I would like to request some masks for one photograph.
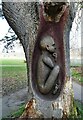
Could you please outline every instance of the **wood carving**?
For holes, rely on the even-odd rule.
[[[68,9],[67,6],[62,3],[61,5],[60,3],[60,8],[63,8],[57,13],[58,10],[56,10],[56,13],[52,15],[49,12],[49,6],[48,8],[48,12],[46,9],[47,7],[45,6],[49,4],[42,5],[40,11],[40,22],[39,29],[35,46],[33,55],[32,68],[32,86],[34,90],[37,94],[37,95],[43,99],[49,100],[53,100],[57,98],[61,93],[63,89],[65,81],[65,58],[64,49],[63,34],[64,28],[66,21],[68,13]],[[48,15],[47,20],[45,14],[45,11]],[[59,19],[57,20],[55,20],[56,16],[58,18],[57,16],[59,16]],[[48,19],[49,17],[51,18],[50,20]],[[55,8],[54,6],[53,8]],[[64,7],[64,11],[63,9]],[[53,55],[54,53],[54,57]],[[52,46],[53,45],[55,46]]]

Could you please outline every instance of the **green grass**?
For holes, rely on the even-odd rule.
[[[13,77],[12,78],[20,80],[21,79],[25,79],[26,73],[26,66],[25,65],[23,66],[3,66],[2,69],[2,78],[8,78],[11,77],[9,78]]]
[[[5,66],[2,66],[2,78],[13,78],[13,79],[22,80],[26,79],[26,65],[23,60],[18,60],[16,59],[16,60],[4,60],[2,62],[3,65],[5,65]],[[11,66],[8,66],[8,65],[11,65]],[[16,66],[13,66],[13,65],[16,65]],[[6,65],[7,65],[7,66]],[[20,65],[20,66],[19,66]]]
[[[17,111],[12,113],[9,117],[11,118],[14,117],[12,118],[17,118],[21,116],[25,109],[25,104],[23,105],[21,105]]]
[[[75,101],[76,109],[77,107],[78,118],[82,118],[83,118],[83,104],[78,101]],[[82,120],[83,120],[83,119],[82,119]]]
[[[67,120],[83,120],[83,104],[80,102],[76,100],[73,100],[73,106],[70,112],[69,119]]]
[[[77,68],[75,67],[73,68],[71,68],[71,74],[73,78],[77,81],[81,83],[83,83],[83,76],[82,71],[77,70]]]
[[[25,87],[26,85],[27,87],[27,75],[26,62],[25,64],[24,60],[20,60],[16,59],[17,60],[13,59],[3,59],[2,62],[2,66],[0,68],[1,73],[0,76],[2,79],[2,83],[3,95],[9,94],[14,92],[20,89]],[[1,60],[0,62],[1,64]]]
[[[14,59],[4,59],[0,60],[0,65],[2,60],[2,65],[4,65],[0,67],[2,69],[0,69],[2,72],[2,78],[11,78],[12,76],[12,78],[20,80],[21,79],[25,79],[26,73],[26,62],[25,64],[24,60]],[[6,67],[6,65],[7,65],[7,66]],[[8,65],[9,65],[9,66],[8,67]],[[15,66],[14,67],[14,65],[15,65]],[[20,66],[19,67],[19,65],[20,65]]]
[[[9,118],[10,119],[14,118],[12,119],[17,118],[19,118],[21,116],[25,109],[25,104],[21,105],[20,106],[17,111],[16,111],[12,113],[8,116],[6,118],[2,118],[2,120],[7,120]]]
[[[0,72],[2,72],[2,81],[3,79],[2,83],[3,95],[9,94],[14,92],[22,88],[25,88],[27,85],[27,73],[26,64],[24,60],[16,59],[3,59],[1,60],[0,61],[0,65],[3,65],[1,66],[0,67]],[[12,113],[11,114],[11,115],[6,118],[1,119],[3,120],[5,120],[9,117],[10,118],[16,118],[20,116],[23,112],[25,107],[24,103],[23,105],[21,105],[17,111]]]
[[[24,60],[20,59],[1,59],[0,61],[0,65],[24,65]]]

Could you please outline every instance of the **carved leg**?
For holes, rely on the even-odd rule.
[[[60,67],[58,65],[54,67],[47,80],[44,86],[44,84],[39,86],[41,87],[39,88],[41,92],[41,93],[45,94],[49,93],[52,88],[57,77],[59,73]]]

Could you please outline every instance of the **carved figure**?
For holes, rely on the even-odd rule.
[[[56,63],[57,57],[56,48],[53,38],[50,36],[46,36],[48,37],[44,37],[40,42],[41,51],[41,55],[38,62],[37,80],[38,84],[37,82],[39,90],[39,91],[44,94],[48,94],[52,89],[54,85],[55,81],[56,82],[60,69],[60,68]],[[57,88],[55,85],[55,92]]]

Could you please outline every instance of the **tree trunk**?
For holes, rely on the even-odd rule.
[[[32,74],[33,68],[33,63],[35,64],[34,60],[36,61],[37,60],[35,57],[37,57],[36,53],[34,56],[34,52],[34,51],[36,44],[37,38],[40,30],[42,26],[40,24],[42,21],[39,20],[41,16],[40,12],[41,6],[40,7],[39,3],[30,3],[26,2],[21,3],[7,2],[3,2],[3,12],[9,24],[15,32],[19,38],[21,42],[24,49],[26,59],[27,63],[27,67],[29,67],[28,82],[28,102],[26,106],[26,109],[22,116],[24,117],[25,116],[29,118],[37,118],[41,117],[46,118],[67,118],[70,114],[71,108],[73,107],[72,94],[72,82],[70,76],[70,68],[69,47],[69,36],[72,25],[72,22],[75,16],[76,11],[75,4],[76,3],[71,3],[69,6],[69,15],[67,16],[67,20],[65,23],[64,31],[63,35],[63,39],[62,44],[63,42],[63,49],[62,47],[64,54],[64,68],[65,72],[63,84],[64,87],[63,88],[58,96],[52,100],[52,97],[50,100],[49,96],[45,97],[40,97],[46,95],[39,95],[42,93],[36,92],[39,90],[33,90],[37,88],[35,87],[33,87],[35,83],[33,81],[32,76],[34,76],[34,74]],[[36,71],[37,68],[33,69]],[[41,27],[39,28],[39,24]],[[33,60],[33,55],[34,57],[34,59]]]

